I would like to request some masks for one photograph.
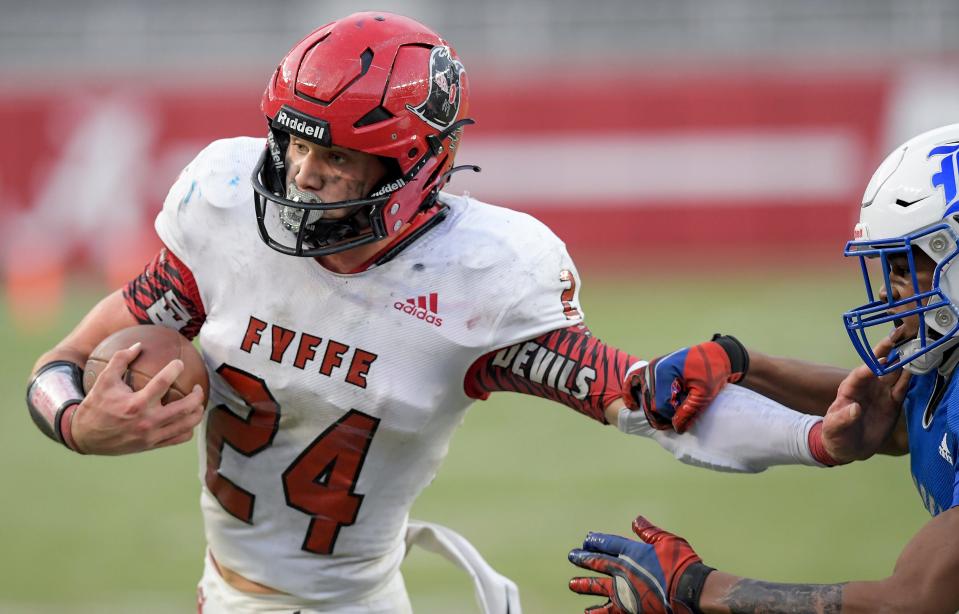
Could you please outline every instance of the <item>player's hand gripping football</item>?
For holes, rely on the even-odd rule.
[[[822,431],[822,443],[827,453],[840,464],[868,458],[875,454],[891,435],[902,413],[902,406],[908,387],[911,373],[902,369],[883,376],[876,376],[867,365],[861,365],[852,371],[841,383],[837,391],[837,395],[824,417]],[[899,330],[879,343],[873,349],[877,358],[886,359],[894,346]]]
[[[727,383],[736,383],[744,377],[748,369],[749,358],[746,349],[734,336],[716,334],[711,341],[688,347],[654,359],[628,376],[627,387],[629,391],[627,405],[631,408],[642,408],[651,426],[659,430],[672,428],[679,433],[685,432],[700,412],[704,410]]]
[[[688,614],[693,612],[706,577],[711,569],[704,564],[686,540],[653,525],[640,515],[632,522],[632,528],[642,541],[638,541],[619,536],[592,532],[588,534],[581,549],[574,549],[569,554],[569,560],[577,566],[603,574],[605,577],[574,577],[569,584],[570,590],[580,594],[608,597],[606,604],[585,608],[586,614]]]
[[[72,422],[72,434],[78,450],[85,454],[116,455],[138,452],[185,442],[191,438],[193,429],[203,417],[203,391],[198,385],[185,397],[164,405],[160,402],[184,368],[183,362],[177,359],[166,365],[141,390],[133,391],[122,378],[129,365],[141,352],[138,343],[132,347],[115,353],[77,409]]]

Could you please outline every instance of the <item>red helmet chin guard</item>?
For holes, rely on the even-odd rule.
[[[252,177],[260,236],[272,248],[294,256],[318,256],[336,253],[395,235],[422,210],[430,207],[452,172],[455,150],[462,127],[468,124],[468,80],[454,50],[433,31],[412,19],[389,13],[367,12],[354,14],[315,30],[293,47],[273,73],[260,104],[269,124],[268,145]],[[365,198],[327,203],[299,190],[287,190],[285,156],[290,134],[325,146],[333,145],[381,157],[391,171]],[[323,219],[323,211],[346,208],[351,214],[334,220]]]

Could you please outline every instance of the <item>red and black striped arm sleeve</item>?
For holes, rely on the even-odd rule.
[[[469,368],[464,383],[466,394],[472,398],[484,400],[494,391],[511,391],[534,395],[562,403],[583,414],[606,424],[604,409],[613,401],[623,396],[623,382],[627,369],[638,359],[595,338],[583,324],[553,331],[531,340],[513,345],[484,355]]]
[[[194,276],[187,266],[166,248],[162,248],[140,275],[128,283],[122,292],[129,310],[141,324],[155,324],[167,326],[175,329],[189,339],[194,338],[205,320],[206,315]]]

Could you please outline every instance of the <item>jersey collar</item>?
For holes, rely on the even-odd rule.
[[[438,203],[429,209],[417,215],[399,235],[391,242],[355,268],[351,270],[346,274],[356,274],[386,263],[394,258],[416,240],[445,219],[449,212],[449,205]]]

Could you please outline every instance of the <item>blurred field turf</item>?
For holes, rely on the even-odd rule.
[[[565,555],[590,529],[625,533],[636,512],[688,538],[708,563],[729,571],[780,581],[830,582],[886,576],[907,539],[928,519],[912,486],[906,459],[878,458],[864,464],[830,470],[779,467],[756,477],[719,474],[680,465],[651,441],[625,436],[556,405],[518,395],[501,394],[472,407],[439,475],[415,505],[413,517],[448,525],[466,535],[496,569],[519,583],[526,613],[578,612],[593,602],[568,592],[565,584],[575,572]],[[16,333],[5,310],[0,315],[3,348],[0,466],[0,612],[191,612],[203,549],[194,444],[123,458],[79,458],[45,440],[31,423],[23,404],[23,385],[33,359],[56,340],[99,298],[88,290],[75,293],[59,324],[45,334]],[[856,362],[837,315],[863,295],[849,266],[820,273],[728,273],[674,279],[585,277],[582,299],[589,325],[599,337],[646,358],[705,338],[717,331],[736,333],[747,345],[766,351],[851,366]],[[403,567],[416,612],[476,612],[467,577],[435,555],[414,552]]]

